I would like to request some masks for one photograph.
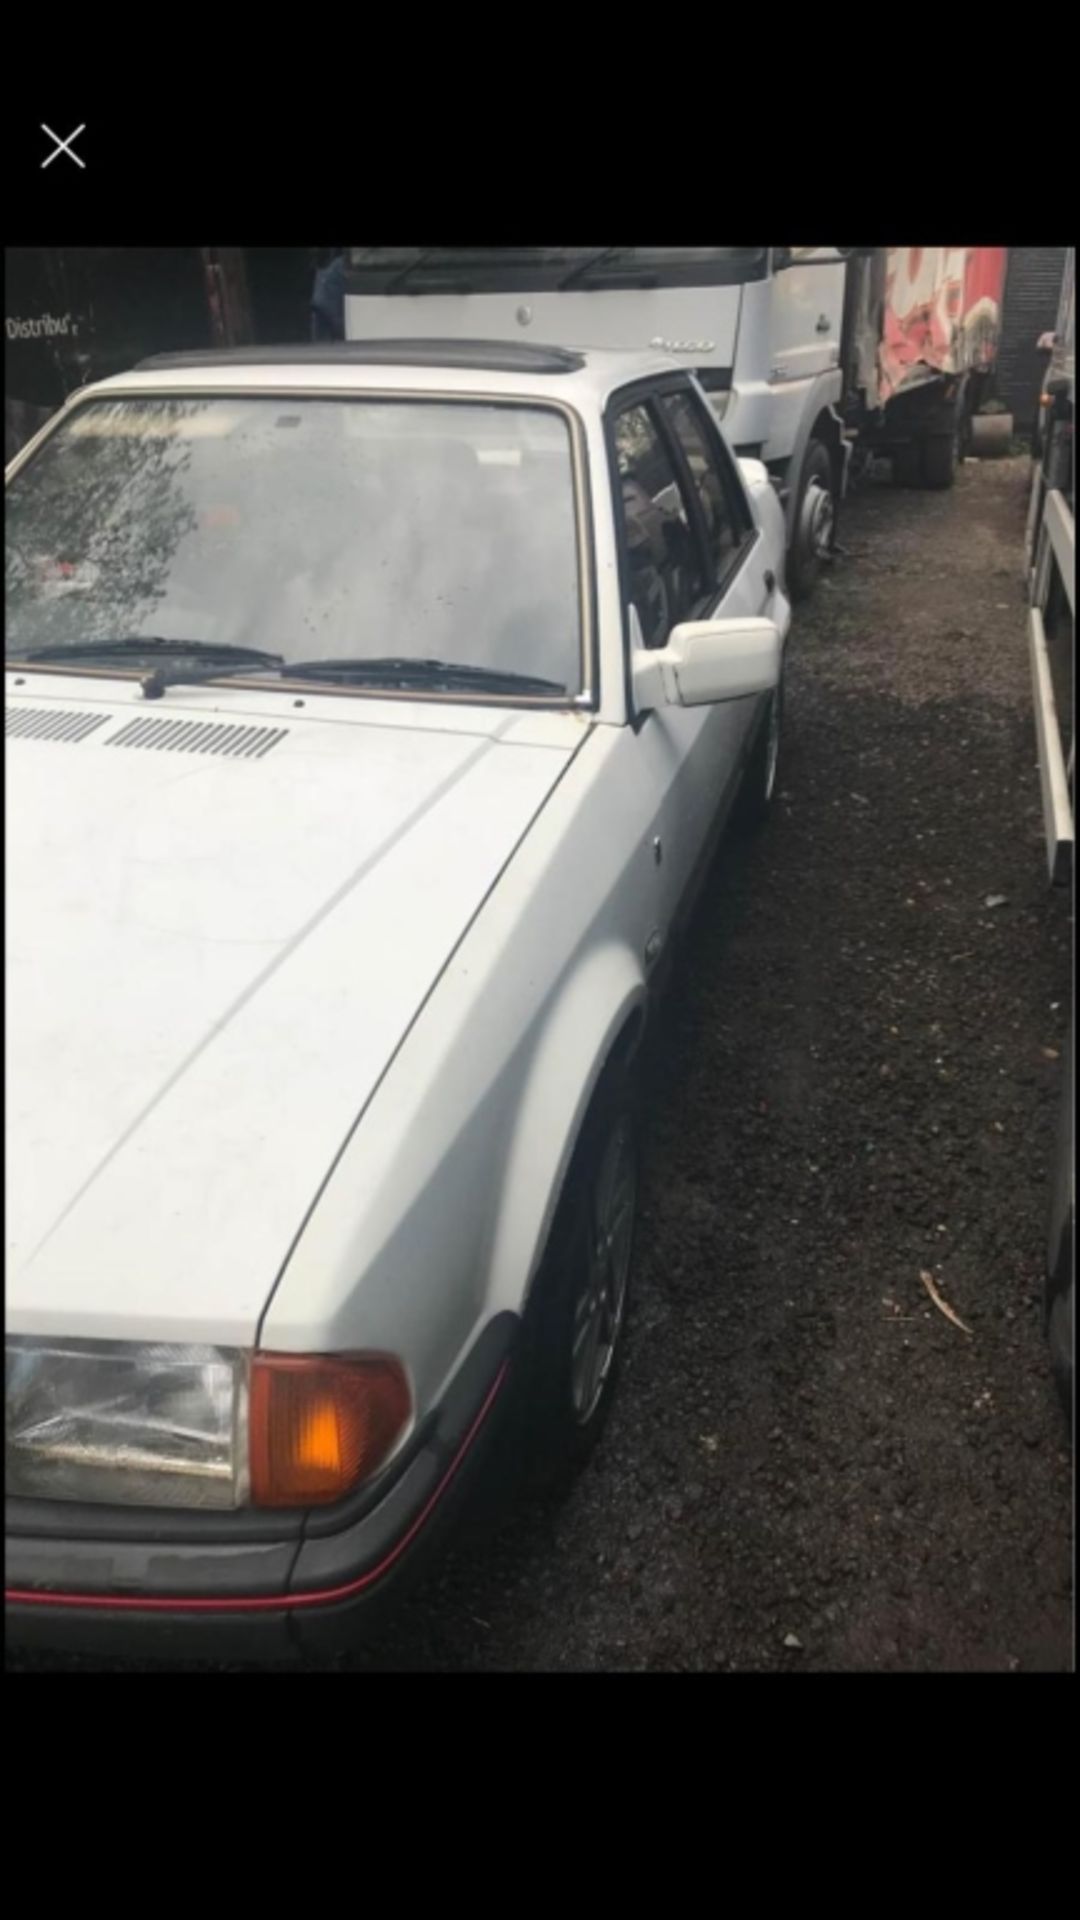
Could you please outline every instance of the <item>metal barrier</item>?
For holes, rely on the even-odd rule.
[[[1052,883],[1065,884],[1073,870],[1074,830],[1072,799],[1075,741],[1071,739],[1066,760],[1051,671],[1045,620],[1055,576],[1060,579],[1071,617],[1075,617],[1075,534],[1073,513],[1061,491],[1046,492],[1041,518],[1042,474],[1036,474],[1028,530],[1028,551],[1032,562],[1028,631],[1048,867]]]

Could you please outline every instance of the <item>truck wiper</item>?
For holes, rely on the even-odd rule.
[[[599,251],[574,267],[558,284],[557,291],[564,291],[576,285],[587,290],[591,278],[604,263],[627,250],[621,247],[609,247]],[[619,271],[618,285],[653,290],[659,283],[656,273],[651,269],[634,267],[631,261]]]
[[[395,292],[406,283],[413,272],[422,262],[428,258],[434,249],[426,248],[418,251],[413,259],[408,262],[390,277],[383,291],[388,295]]]
[[[418,251],[414,258],[393,274],[383,289],[384,295],[390,295],[407,286],[413,274],[428,261],[433,254],[441,250],[436,248],[426,248]],[[459,293],[466,293],[472,290],[466,282],[458,280],[455,284],[453,290]]]
[[[457,686],[493,692],[526,692],[538,694],[565,695],[566,686],[548,679],[504,669],[425,658],[387,656],[364,659],[354,657],[290,663],[283,671],[288,678],[322,679],[346,683],[399,686],[408,689],[428,685]]]
[[[580,262],[562,279],[558,282],[557,291],[565,291],[581,281],[597,267],[613,255],[622,251],[621,247],[606,247],[587,257],[584,261]]]

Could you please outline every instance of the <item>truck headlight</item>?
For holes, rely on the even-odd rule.
[[[412,1395],[404,1366],[393,1355],[280,1355],[213,1347],[12,1338],[6,1346],[6,1472],[8,1493],[26,1497],[196,1509],[233,1509],[248,1503],[272,1507],[324,1504],[337,1500],[375,1473],[397,1446],[412,1418]]]

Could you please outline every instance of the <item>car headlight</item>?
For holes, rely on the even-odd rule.
[[[75,1340],[50,1342],[12,1338],[6,1348],[6,1470],[8,1494],[144,1505],[233,1508],[247,1496],[247,1379],[243,1356],[234,1350],[203,1346],[162,1346]]]
[[[412,1398],[401,1362],[387,1355],[333,1357],[255,1354],[229,1348],[13,1338],[6,1347],[6,1470],[8,1494],[29,1497],[200,1509],[323,1504],[337,1499],[375,1472],[400,1440],[411,1418]]]

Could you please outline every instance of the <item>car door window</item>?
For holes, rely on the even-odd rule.
[[[682,451],[694,483],[703,517],[716,584],[722,584],[752,527],[741,486],[731,464],[729,455],[703,414],[695,395],[688,390],[663,395],[664,413]]]
[[[614,422],[616,505],[621,518],[630,597],[637,612],[645,647],[663,647],[673,626],[694,615],[710,588],[710,572],[684,486],[651,405],[641,401],[618,412]]]

